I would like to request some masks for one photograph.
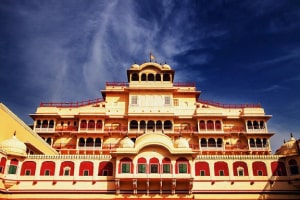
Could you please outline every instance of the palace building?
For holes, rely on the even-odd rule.
[[[146,62],[140,65],[134,63],[127,71],[127,82],[107,82],[105,89],[100,92],[104,98],[71,103],[41,103],[34,114],[30,114],[34,122],[33,126],[30,128],[4,105],[0,103],[0,199],[107,199],[223,199],[300,199],[300,169],[299,142],[293,136],[272,155],[270,140],[273,134],[268,128],[268,120],[271,118],[259,104],[223,104],[202,99],[194,83],[184,83],[174,82],[175,71],[167,64],[162,65],[154,62]]]

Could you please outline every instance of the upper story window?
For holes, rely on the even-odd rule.
[[[179,99],[173,99],[173,105],[175,106],[179,106]]]
[[[122,171],[120,172],[125,173],[130,173],[130,163],[128,162],[123,162],[121,165],[121,169]]]
[[[168,164],[163,164],[163,173],[170,173],[171,172],[170,168],[171,170],[171,164],[167,163]]]
[[[138,96],[134,95],[135,96],[131,96],[131,105],[138,105]]]
[[[137,73],[133,73],[132,76],[132,81],[139,81],[139,77]]]
[[[178,166],[178,172],[181,173],[187,173],[187,163],[179,163]]]
[[[146,164],[138,164],[138,173],[146,173]]]
[[[12,159],[9,166],[8,170],[8,174],[16,174],[17,170],[18,162],[18,160],[14,159]]]
[[[63,172],[64,176],[70,176],[70,168],[69,167],[65,167],[64,170],[64,174]]]
[[[163,104],[167,105],[171,105],[171,97],[169,96],[165,96],[165,103]]]

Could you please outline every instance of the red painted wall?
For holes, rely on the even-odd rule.
[[[260,161],[257,161],[252,163],[253,174],[254,176],[258,176],[258,172],[259,170],[262,171],[262,175],[265,176],[267,176],[267,172],[266,165],[265,163]]]
[[[101,176],[102,176],[104,170],[107,170],[108,173],[107,176],[113,176],[113,166],[112,162],[101,162],[99,165],[98,171],[98,175]]]
[[[42,163],[40,171],[40,175],[43,176],[45,175],[45,171],[48,170],[49,170],[50,173],[49,174],[50,176],[54,176],[55,172],[55,162],[50,161],[46,161]]]
[[[229,176],[229,172],[227,163],[222,161],[220,161],[215,163],[214,164],[214,170],[215,176],[219,176],[219,171],[222,170],[224,171],[224,176]]]
[[[80,163],[79,174],[79,176],[84,176],[84,171],[89,171],[89,176],[93,176],[93,163],[89,161],[84,161]]]
[[[64,169],[65,167],[69,167],[70,169],[70,176],[73,176],[74,174],[74,163],[71,161],[66,161],[62,162],[60,167],[60,171],[59,175],[62,176],[64,175]]]
[[[33,161],[27,161],[23,163],[21,169],[20,175],[22,176],[26,175],[26,171],[29,170],[30,170],[30,174],[31,176],[35,175],[36,167],[36,163]]]
[[[238,176],[237,168],[241,167],[244,168],[244,176],[248,176],[249,175],[248,172],[248,168],[246,163],[241,161],[237,161],[233,163],[233,168],[234,176]]]
[[[198,161],[195,165],[195,174],[196,176],[200,176],[200,171],[202,171],[200,170],[205,171],[205,176],[210,176],[209,164],[207,162],[201,161],[199,163]]]
[[[6,160],[8,160],[4,157],[1,158],[0,167],[2,167],[2,171],[0,171],[0,173],[4,173],[4,171],[6,164]]]
[[[279,162],[275,161],[271,163],[271,168],[273,177],[274,176],[286,176],[287,174],[285,166],[283,162]]]

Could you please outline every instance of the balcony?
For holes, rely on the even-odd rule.
[[[45,127],[47,128],[41,127],[35,127],[35,129],[34,130],[38,133],[54,133],[55,132],[55,128],[53,127],[49,128],[51,127]]]
[[[59,126],[61,127],[56,127],[55,130],[57,132],[71,132],[78,131],[78,127],[72,126],[63,127]]]
[[[84,106],[86,106],[99,103],[105,101],[101,98],[96,98],[98,99],[89,100],[78,102],[44,102],[40,103],[40,107],[49,107],[66,108],[76,108]]]

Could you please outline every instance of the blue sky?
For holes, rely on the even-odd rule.
[[[198,89],[202,91],[201,98],[224,103],[260,103],[265,109],[265,113],[273,116],[268,125],[270,131],[276,133],[271,140],[273,152],[279,147],[284,138],[288,139],[292,131],[295,137],[300,138],[300,6],[300,1],[278,0],[203,1],[183,0],[176,1],[156,0],[109,0],[105,1],[67,0],[57,1],[41,0],[0,0],[0,100],[27,123],[33,123],[28,114],[34,113],[40,102],[72,102],[102,97],[99,90],[104,89],[106,81],[126,81],[126,71],[134,62],[141,63],[148,59],[150,50],[155,56],[158,62],[167,62],[176,72],[174,81],[195,82]]]

